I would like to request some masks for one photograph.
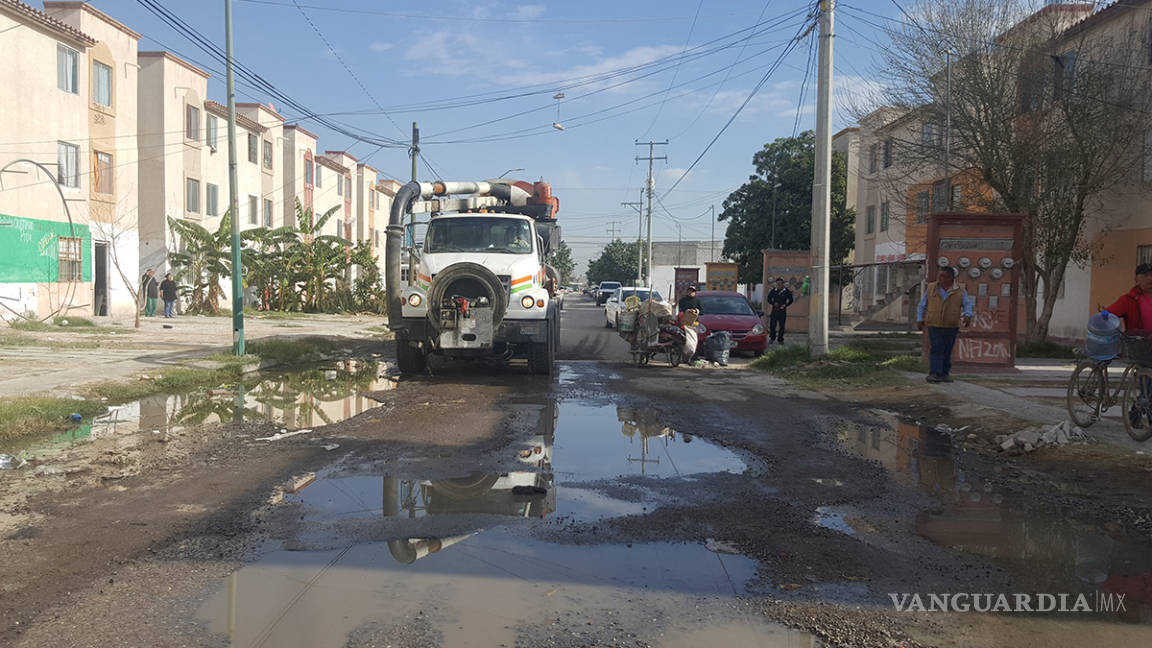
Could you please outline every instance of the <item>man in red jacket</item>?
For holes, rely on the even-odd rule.
[[[1135,286],[1105,310],[1123,319],[1125,323],[1125,331],[1130,333],[1145,332],[1152,328],[1152,263],[1142,263],[1135,269]]]

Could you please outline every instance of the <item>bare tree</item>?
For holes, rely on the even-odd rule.
[[[134,306],[134,328],[140,328],[140,318],[142,293],[138,275],[139,265],[135,258],[123,258],[123,247],[127,245],[138,251],[138,209],[126,210],[118,204],[114,206],[103,206],[99,213],[93,213],[89,224],[94,239],[107,242],[109,262],[115,270],[132,298]]]
[[[1085,5],[1052,5],[1041,8],[1039,0],[921,0],[888,28],[890,41],[883,52],[881,102],[919,114],[937,130],[950,118],[947,177],[964,171],[977,174],[989,191],[989,207],[1027,215],[1020,268],[1030,340],[1043,340],[1069,263],[1086,264],[1091,256],[1088,228],[1105,229],[1119,214],[1109,206],[1111,194],[1139,184],[1145,132],[1152,126],[1152,88],[1148,58],[1146,13],[1121,2],[1090,18]],[[944,137],[914,137],[895,142],[897,153],[910,168],[945,170]],[[950,79],[946,79],[946,59],[952,55]]]

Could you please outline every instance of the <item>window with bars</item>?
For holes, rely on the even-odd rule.
[[[98,151],[94,153],[94,177],[95,185],[94,189],[96,193],[107,194],[113,193],[113,159],[111,154],[100,152]]]
[[[253,134],[249,133],[247,137],[247,143],[248,161],[251,163],[257,163],[258,149],[258,138]]]
[[[208,216],[214,217],[219,214],[218,210],[219,186],[208,182],[206,185],[205,200],[205,215]]]
[[[884,140],[883,147],[883,167],[888,168],[892,166],[892,141],[890,138]]]
[[[952,196],[951,197],[951,204],[950,208],[955,210],[962,208],[963,190],[963,185],[953,185],[951,189]]]
[[[104,63],[98,62],[93,62],[93,101],[99,105],[110,108],[112,104],[112,68]]]
[[[915,224],[922,224],[925,222],[927,213],[929,213],[930,204],[928,191],[922,191],[916,194],[916,203]]]
[[[876,210],[875,206],[869,206],[866,208],[865,227],[865,234],[873,234],[875,231],[875,222]]]
[[[58,282],[75,282],[82,281],[82,238],[66,237],[58,237]]]

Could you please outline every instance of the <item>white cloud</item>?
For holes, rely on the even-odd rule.
[[[679,168],[674,167],[662,169],[658,172],[656,180],[657,191],[671,187],[673,183],[677,182],[686,172],[686,168]],[[682,187],[691,180],[692,174],[690,171],[681,184]]]
[[[369,49],[376,52],[384,52],[392,49],[396,46],[392,43],[384,42],[380,41],[376,41],[369,44]]]
[[[527,5],[522,5],[517,7],[514,13],[514,18],[519,19],[533,19],[538,18],[543,15],[546,9],[546,5],[540,4],[531,4]]]

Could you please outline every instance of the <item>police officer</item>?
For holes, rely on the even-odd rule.
[[[769,334],[769,343],[776,341],[782,345],[788,306],[794,302],[794,298],[791,292],[786,286],[783,278],[776,278],[775,287],[766,295],[766,301],[771,308]]]

